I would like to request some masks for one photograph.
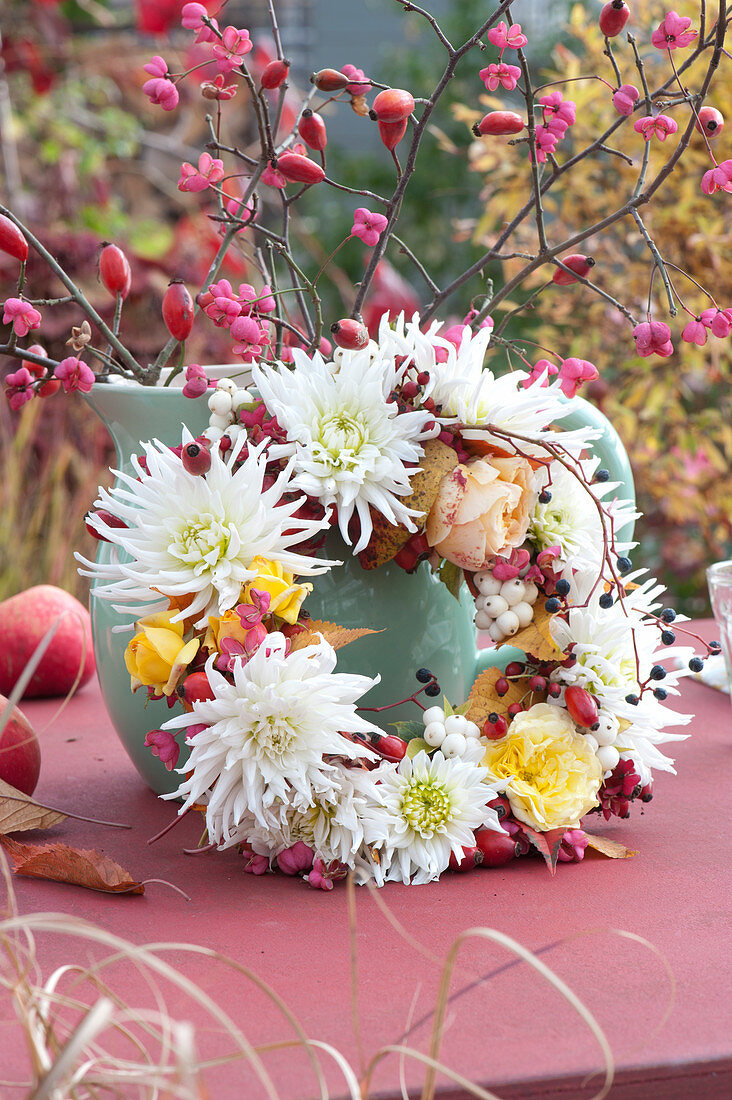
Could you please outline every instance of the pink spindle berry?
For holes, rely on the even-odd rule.
[[[630,11],[627,5],[621,0],[610,0],[610,2],[606,3],[601,10],[599,17],[599,27],[605,37],[615,37],[621,32],[628,20],[630,15]]]
[[[697,129],[705,134],[710,140],[719,136],[723,130],[724,124],[724,117],[720,111],[713,107],[707,105],[702,107],[698,113]]]
[[[563,137],[567,129],[576,122],[576,105],[574,101],[564,99],[561,91],[555,90],[550,93],[541,97],[539,101],[543,108],[544,123],[549,130],[557,134],[558,138]]]
[[[500,22],[497,27],[491,28],[487,33],[488,40],[502,51],[507,48],[518,49],[527,44],[527,38],[522,32],[520,24],[513,24],[509,27],[506,23]]]
[[[389,88],[379,93],[374,100],[369,114],[372,120],[387,123],[398,123],[408,118],[414,110],[415,102],[412,94],[403,89]]]
[[[701,189],[705,194],[710,195],[719,190],[732,193],[732,158],[722,162],[706,172],[702,178],[701,185]]]
[[[55,377],[61,380],[64,392],[68,393],[77,390],[84,392],[90,392],[95,380],[95,375],[89,366],[75,357],[68,357],[60,362],[54,371]]]
[[[634,127],[635,131],[643,134],[645,141],[649,141],[654,135],[661,141],[665,141],[668,135],[676,133],[678,128],[677,124],[674,119],[667,115],[663,114],[655,116],[644,116],[640,118],[635,122]]]
[[[41,313],[29,303],[19,298],[12,297],[5,300],[2,324],[12,324],[15,335],[20,338],[25,337],[30,331],[40,327],[42,319]]]
[[[568,285],[576,281],[576,275],[586,278],[595,264],[594,258],[581,254],[572,254],[565,257],[561,257],[561,262],[565,267],[571,270],[566,272],[563,268],[557,267],[553,274],[552,281],[557,285]],[[574,271],[575,275],[570,273]]]
[[[349,235],[360,238],[367,246],[372,247],[376,245],[388,222],[385,216],[377,213],[373,213],[365,208],[357,208],[354,214],[354,224]]]
[[[637,353],[643,357],[648,357],[654,354],[664,357],[669,357],[673,352],[673,346],[669,326],[664,322],[653,322],[647,321],[641,323],[634,328],[633,333]]]
[[[197,364],[190,364],[186,369],[185,375],[186,379],[186,383],[183,388],[183,395],[188,398],[194,398],[200,396],[205,393],[208,387],[208,380],[204,368]]]
[[[369,338],[368,331],[362,322],[349,318],[344,318],[331,324],[331,332],[335,342],[339,347],[349,350],[360,350],[368,344]]]
[[[581,829],[572,829],[566,831],[562,839],[558,853],[558,860],[561,862],[579,862],[584,858],[584,854],[589,842],[587,837]]]
[[[230,330],[232,337],[236,342],[233,349],[234,353],[242,357],[245,362],[253,362],[262,356],[265,347],[271,343],[265,325],[252,317],[239,315],[233,323]]]
[[[536,137],[535,144],[536,159],[540,163],[545,163],[548,156],[553,154],[558,140],[558,135],[546,126],[542,125],[537,125],[535,132]],[[533,157],[533,151],[529,154]]]
[[[341,72],[349,78],[350,82],[345,89],[351,96],[366,96],[372,89],[372,85],[362,70],[349,63],[341,66]]]
[[[703,347],[707,341],[707,328],[698,316],[689,321],[682,332],[681,338],[684,342],[693,343]]]
[[[511,135],[519,133],[524,129],[525,122],[522,116],[515,112],[509,111],[495,111],[487,114],[477,123],[472,128],[476,137],[489,135],[494,136]]]
[[[146,747],[150,748],[152,755],[158,758],[168,771],[173,771],[178,761],[180,748],[172,733],[167,730],[158,729],[149,731],[146,735],[144,743]]]
[[[624,116],[630,116],[633,112],[635,104],[639,97],[639,91],[634,85],[624,84],[619,87],[612,97],[613,103],[617,111]]]
[[[263,70],[260,82],[263,89],[272,90],[279,88],[285,81],[289,75],[290,61],[283,59],[276,59],[269,63]]]
[[[253,44],[250,39],[248,30],[227,26],[223,32],[222,37],[213,47],[213,52],[219,72],[226,73],[241,65],[244,56],[252,50]]]
[[[6,387],[5,394],[10,406],[13,411],[17,411],[25,404],[33,398],[34,392],[32,388],[33,376],[27,368],[22,367],[17,371],[7,375],[4,381]]]
[[[293,845],[277,855],[277,863],[280,870],[284,873],[291,876],[310,871],[313,865],[314,853],[312,849],[302,841],[298,841]]]
[[[712,333],[716,338],[727,338],[732,330],[732,310],[728,309],[723,311],[712,307],[702,312],[699,319]]]
[[[324,150],[327,144],[327,133],[325,123],[321,115],[308,108],[303,111],[298,124],[298,133],[307,146],[312,149],[318,151]]]
[[[161,56],[156,55],[142,68],[152,77],[141,86],[143,91],[154,105],[160,105],[165,111],[171,111],[178,105],[179,99],[178,89],[169,76],[169,72],[167,64]]]
[[[502,61],[498,63],[492,63],[479,72],[480,79],[484,82],[486,89],[490,91],[496,91],[500,85],[506,90],[514,90],[521,75],[521,69],[517,66],[507,64]]]
[[[593,381],[599,377],[599,373],[595,365],[588,361],[572,357],[564,360],[561,365],[558,378],[561,390],[569,398],[574,398],[583,383]]]
[[[651,37],[651,43],[657,48],[663,50],[673,50],[679,48],[685,48],[691,45],[698,36],[698,32],[689,30],[692,20],[688,17],[679,16],[675,11],[669,11]]]
[[[200,192],[221,181],[224,177],[224,165],[222,159],[214,158],[207,152],[203,152],[199,158],[197,168],[185,161],[181,166],[181,175],[177,185],[179,190],[183,192]]]

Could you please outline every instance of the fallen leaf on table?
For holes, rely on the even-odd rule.
[[[291,651],[300,649],[318,642],[317,634],[322,634],[326,641],[336,650],[341,648],[362,637],[383,632],[367,628],[347,628],[334,623],[320,620],[311,620],[308,624],[306,632],[300,633],[291,638]]]
[[[0,779],[0,834],[33,829],[46,829],[63,821],[68,817],[65,813],[43,806],[31,797],[16,789],[4,781]]]
[[[554,641],[551,634],[550,625],[553,615],[546,611],[544,607],[534,607],[534,619],[528,626],[520,630],[510,638],[510,644],[535,657],[542,661],[554,660],[565,656]]]
[[[63,844],[39,845],[22,844],[4,836],[0,836],[0,843],[9,856],[14,874],[61,882],[107,893],[127,893],[144,894],[144,885],[136,881],[118,864],[101,853],[93,850],[78,850]]]
[[[95,819],[45,806],[0,779],[0,834],[30,830],[47,829],[69,818],[112,827],[129,828],[126,824],[101,821]]]
[[[585,832],[588,842],[588,846],[593,849],[610,858],[629,858],[635,856],[638,852],[630,849],[621,843],[617,841],[603,836],[595,835]]]

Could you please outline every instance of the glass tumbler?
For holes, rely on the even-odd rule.
[[[708,567],[706,572],[711,604],[714,617],[720,632],[720,640],[727,673],[727,680],[732,702],[732,560],[715,563]]]

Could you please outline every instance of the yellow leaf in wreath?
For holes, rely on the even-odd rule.
[[[480,674],[474,683],[468,698],[469,708],[465,715],[481,729],[485,721],[492,712],[504,716],[510,724],[507,711],[509,706],[523,701],[527,693],[532,694],[528,686],[529,678],[524,678],[509,681],[509,691],[501,697],[496,690],[496,681],[505,675],[502,669],[490,668]]]
[[[291,639],[291,651],[298,650],[310,645],[318,643],[320,634],[335,650],[339,649],[364,636],[384,632],[366,628],[347,628],[334,623],[320,620],[311,620],[306,631],[295,635]]]
[[[531,623],[511,637],[510,643],[520,649],[526,654],[530,654],[542,661],[548,661],[558,659],[564,655],[555,642],[551,634],[550,625],[553,615],[546,611],[544,607],[534,605],[534,617]]]
[[[457,452],[438,440],[430,440],[425,444],[423,457],[418,468],[411,476],[412,493],[400,499],[403,504],[427,516],[436,498],[442,478],[458,465]],[[358,555],[363,569],[374,569],[392,560],[408,541],[410,534],[403,526],[390,523],[383,515],[372,509],[373,532],[367,547]]]

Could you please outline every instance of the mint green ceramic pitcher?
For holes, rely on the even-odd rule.
[[[473,621],[474,605],[465,585],[457,601],[424,563],[410,576],[394,563],[366,572],[335,531],[329,535],[327,554],[345,564],[314,580],[315,588],[305,605],[312,616],[350,627],[363,626],[382,631],[339,650],[338,670],[382,677],[380,682],[362,702],[376,707],[408,696],[418,686],[414,673],[425,666],[437,675],[441,689],[455,705],[464,701],[478,672],[489,666],[503,666],[520,654],[511,645],[479,650]],[[146,732],[159,726],[171,715],[164,701],[148,703],[142,690],[133,696],[123,654],[131,633],[113,633],[112,628],[124,620],[106,600],[95,598],[92,587],[91,616],[98,675],[107,710],[124,747],[142,777],[158,794],[176,789],[179,776],[166,770],[144,745]],[[131,471],[130,456],[140,452],[140,442],[155,438],[172,445],[179,442],[182,422],[196,435],[206,427],[209,415],[206,398],[188,399],[177,389],[96,384],[86,400],[108,428],[116,446],[118,468]],[[627,455],[614,428],[598,410],[582,399],[575,399],[576,411],[562,421],[562,428],[573,429],[588,425],[600,429],[604,435],[593,446],[613,480],[621,483],[623,497],[633,498],[633,482]],[[417,708],[410,704],[372,716],[381,725],[418,716]],[[100,542],[97,561],[108,562],[112,546]]]

